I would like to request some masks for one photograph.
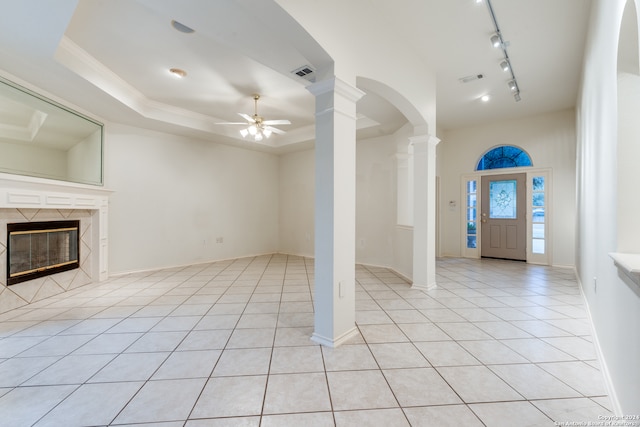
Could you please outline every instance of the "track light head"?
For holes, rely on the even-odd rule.
[[[498,34],[494,34],[491,38],[490,40],[493,47],[496,48],[500,47],[502,44],[501,40]]]
[[[521,101],[520,91],[519,93],[519,91],[515,93],[514,96],[515,101],[517,102]]]
[[[510,65],[508,61],[505,60],[500,63],[500,68],[505,72],[509,71],[510,67]]]
[[[508,85],[509,89],[513,92],[517,92],[518,91],[518,87],[516,81],[514,80],[510,80],[508,83]]]

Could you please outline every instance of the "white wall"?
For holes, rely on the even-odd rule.
[[[109,265],[111,274],[131,271],[144,270],[273,252],[278,251],[278,158],[274,155],[246,150],[216,143],[118,125],[107,126],[105,170],[106,174],[105,187],[115,191],[109,201]],[[217,243],[217,238],[222,238],[224,243]]]
[[[315,187],[315,150],[311,149],[281,155],[279,162],[279,189],[280,199],[279,206],[280,252],[310,257],[314,257],[314,209]]]
[[[439,208],[440,236],[440,255],[445,256],[461,256],[461,223],[465,208],[460,193],[462,175],[474,171],[481,156],[490,148],[500,145],[514,145],[523,149],[531,156],[534,167],[552,169],[553,180],[552,247],[552,265],[575,266],[575,249],[573,243],[575,239],[575,149],[576,145],[575,122],[575,113],[572,109],[559,112],[522,119],[506,121],[484,125],[442,132],[442,141],[438,146],[438,175],[440,179],[440,204]],[[457,206],[453,209],[449,208],[449,201],[455,201]]]
[[[386,136],[357,141],[356,172],[356,261],[360,263],[392,267],[394,262],[394,249],[396,214],[396,145],[393,137]]]
[[[617,103],[617,50],[621,23],[626,0],[593,0],[592,5],[592,16],[586,48],[581,93],[578,108],[578,172],[578,223],[577,270],[593,321],[595,332],[604,360],[604,369],[613,384],[612,396],[617,404],[616,411],[627,414],[640,414],[640,288],[616,269],[608,253],[617,251],[617,201],[619,197],[637,197],[636,191],[630,194],[620,192],[617,186],[617,132],[618,128]],[[640,235],[635,228],[619,231],[634,234],[636,241]],[[636,158],[634,179],[637,183],[638,163]],[[630,119],[638,121],[637,113]]]
[[[396,227],[396,135],[388,136],[357,141],[356,157],[356,262],[364,264],[389,267],[411,278],[412,256],[412,231],[410,227]],[[285,154],[280,157],[280,251],[298,255],[313,256],[314,242],[314,149]]]

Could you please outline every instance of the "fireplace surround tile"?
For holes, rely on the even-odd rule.
[[[26,305],[28,302],[20,297],[15,293],[9,290],[4,284],[0,284],[0,313],[5,313],[16,308]],[[3,270],[6,271],[6,266]]]
[[[92,243],[91,238],[92,234],[92,218],[91,211],[80,209],[34,209],[0,208],[0,313],[44,299],[87,284],[91,283],[92,259],[91,253]],[[7,287],[7,262],[6,258],[7,224],[12,223],[65,220],[63,219],[80,219],[80,268],[12,285]]]

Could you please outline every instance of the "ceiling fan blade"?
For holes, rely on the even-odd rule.
[[[292,123],[288,120],[266,120],[262,122],[264,123],[262,124],[269,125],[289,125]]]
[[[255,119],[252,117],[246,114],[242,113],[238,113],[238,114],[250,123],[255,123]]]
[[[277,128],[270,126],[265,126],[265,130],[268,130],[274,133],[279,134],[281,135],[286,133],[286,132]]]

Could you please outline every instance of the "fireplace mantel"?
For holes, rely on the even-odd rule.
[[[90,211],[94,222],[97,226],[93,227],[93,241],[96,246],[93,252],[95,258],[93,263],[92,280],[99,281],[108,279],[108,199],[112,191],[100,187],[71,183],[40,178],[22,176],[0,173],[0,208],[27,209],[78,209]]]

